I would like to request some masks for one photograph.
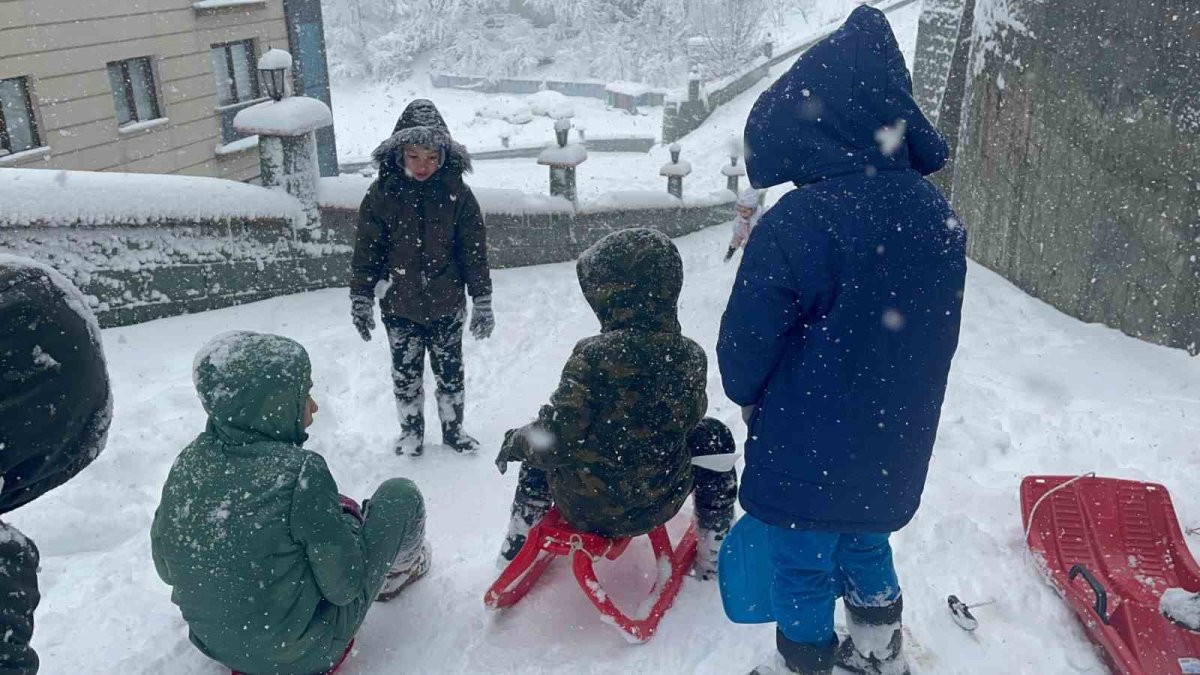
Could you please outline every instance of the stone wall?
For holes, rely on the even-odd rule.
[[[1200,330],[1200,116],[1200,5],[1188,0],[975,0],[971,59],[963,71],[966,78],[957,159],[952,178],[954,204],[970,230],[970,255],[1001,273],[1028,292],[1081,319],[1106,323],[1140,338],[1197,352]]]
[[[942,133],[951,149],[946,169],[930,178],[949,196],[952,190],[953,167],[957,149],[963,97],[966,83],[976,0],[925,0],[921,13],[913,74],[914,95],[921,108]]]
[[[119,326],[236,305],[282,295],[347,285],[349,264],[357,218],[357,209],[322,207],[322,227],[315,242],[308,232],[299,237],[288,219],[262,218],[99,226],[28,226],[0,227],[0,252],[29,257],[50,264],[68,276],[87,296],[103,327]],[[607,209],[576,213],[569,209],[528,214],[486,213],[489,234],[489,253],[493,267],[500,268],[568,261],[607,233],[631,227],[652,227],[675,237],[730,220],[730,204],[683,207],[674,208]]]

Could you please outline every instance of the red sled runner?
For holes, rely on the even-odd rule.
[[[659,526],[648,534],[661,573],[650,593],[653,603],[646,617],[633,618],[618,609],[597,579],[594,570],[594,563],[602,559],[616,560],[626,550],[631,539],[610,539],[576,530],[563,520],[557,508],[552,508],[545,517],[530,530],[525,544],[485,595],[484,604],[491,609],[502,609],[514,605],[526,595],[552,561],[559,556],[570,556],[574,575],[580,587],[595,607],[618,627],[630,642],[641,643],[650,639],[678,593],[683,580],[696,555],[697,541],[694,523],[689,527],[676,547],[672,548],[666,526]]]
[[[1021,484],[1022,519],[1028,531],[1027,545],[1043,562],[1051,580],[1084,625],[1091,639],[1102,648],[1112,670],[1123,675],[1174,675],[1200,673],[1200,636],[1173,625],[1159,613],[1159,599],[1169,587],[1200,591],[1200,570],[1189,552],[1166,489],[1162,485],[1107,478],[1058,476],[1027,476]]]

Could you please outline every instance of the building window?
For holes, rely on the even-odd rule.
[[[109,80],[113,93],[117,119],[121,125],[158,119],[161,115],[150,57],[142,57],[109,63],[107,67]]]
[[[13,154],[40,147],[41,143],[28,86],[27,78],[19,77],[0,80],[0,156]]]
[[[255,66],[255,52],[252,39],[237,42],[215,45],[210,49],[211,61],[216,82],[219,106],[225,106],[248,102],[260,98],[259,87]]]

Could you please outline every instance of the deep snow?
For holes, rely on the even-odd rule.
[[[720,611],[716,586],[689,579],[652,642],[631,647],[599,619],[560,562],[522,604],[497,616],[484,611],[481,597],[492,580],[516,475],[499,476],[491,461],[506,429],[527,422],[550,393],[574,342],[598,329],[568,263],[495,272],[496,334],[489,342],[466,341],[467,427],[483,442],[481,457],[464,457],[436,447],[418,460],[395,457],[389,448],[397,428],[382,334],[363,344],[350,324],[346,291],[335,289],[103,332],[117,405],[107,451],[75,480],[11,515],[13,521],[42,549],[42,601],[34,640],[46,673],[219,674],[223,671],[192,648],[168,590],[153,573],[148,535],[153,510],[173,458],[205,422],[189,376],[193,355],[212,336],[235,329],[277,332],[299,340],[313,354],[315,395],[321,406],[309,446],[325,455],[343,490],[361,498],[390,475],[410,476],[426,494],[434,560],[430,576],[369,616],[345,675],[397,673],[742,673],[772,654],[773,627],[729,625]],[[894,538],[911,636],[925,648],[913,664],[915,673],[1103,673],[1103,667],[1067,608],[1038,576],[1023,552],[1017,485],[1024,474],[1089,472],[1167,484],[1184,528],[1200,526],[1200,464],[1194,459],[1200,428],[1200,361],[1064,316],[979,266],[970,267],[960,350],[954,365],[924,503],[914,522]],[[738,412],[722,395],[712,347],[736,263],[720,262],[731,230],[724,225],[678,240],[686,264],[680,321],[710,354],[709,411],[745,436]],[[684,190],[723,187],[724,141],[738,130],[764,81],[682,142],[695,170]],[[618,602],[634,608],[656,571],[647,547],[637,544],[621,562],[597,570]],[[998,603],[975,610],[981,628],[968,634],[952,623],[945,597],[953,593],[969,604],[995,599]],[[489,163],[471,183],[496,188],[523,187],[502,161]],[[918,4],[892,17],[906,53],[911,53]],[[637,165],[657,190],[666,153],[661,147]],[[598,181],[619,189],[646,189],[638,176],[621,181],[616,162]],[[602,164],[594,157],[580,169],[581,177]],[[544,180],[546,168],[520,159]],[[436,415],[431,395],[425,414]],[[1200,540],[1188,535],[1194,554]]]

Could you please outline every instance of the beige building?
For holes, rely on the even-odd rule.
[[[269,45],[287,49],[289,35],[283,0],[0,0],[0,168],[9,167],[189,174],[249,180],[258,176],[258,152],[253,139],[240,139],[232,127],[232,117],[239,109],[263,99],[254,63]]]

